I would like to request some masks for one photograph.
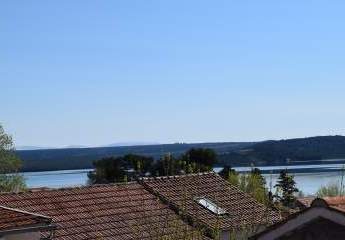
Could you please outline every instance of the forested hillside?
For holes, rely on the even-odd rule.
[[[37,171],[54,170],[77,169],[92,168],[92,162],[105,157],[114,156],[119,156],[127,154],[135,154],[151,156],[157,159],[166,153],[170,153],[174,155],[180,155],[192,148],[210,148],[215,150],[219,154],[227,153],[253,145],[254,143],[229,142],[231,143],[209,143],[187,144],[171,144],[155,145],[137,146],[115,147],[87,148],[52,149],[40,150],[21,150],[16,152],[23,161],[23,171]]]
[[[219,155],[219,161],[224,164],[229,163],[235,166],[247,166],[251,164],[260,165],[274,165],[297,164],[312,164],[318,162],[315,160],[332,159],[345,159],[345,136],[323,136],[321,137],[301,138],[276,141],[267,141],[256,143],[248,148],[246,147],[240,150],[236,150],[232,152]]]
[[[345,136],[326,136],[324,137],[317,137],[271,141],[242,143],[244,142],[184,144],[171,144],[140,146],[114,147],[92,148],[59,149],[41,150],[27,150],[17,151],[17,153],[24,162],[23,171],[35,171],[54,170],[75,169],[92,168],[92,162],[104,157],[125,155],[130,153],[151,156],[157,159],[166,153],[170,153],[174,155],[179,155],[192,148],[210,148],[215,150],[218,155],[219,165],[244,166],[249,166],[253,164],[257,166],[264,165],[306,164],[312,164],[317,162],[315,160],[345,158]]]

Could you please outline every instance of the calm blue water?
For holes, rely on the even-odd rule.
[[[329,183],[340,183],[341,179],[342,173],[341,171],[337,172],[324,172],[302,173],[298,173],[292,174],[295,176],[295,180],[297,184],[297,188],[301,191],[306,195],[313,195],[316,193],[320,186],[326,185]],[[278,174],[264,174],[267,183],[267,187],[275,185],[278,177]],[[269,183],[272,182],[272,184]]]
[[[86,185],[87,181],[87,172],[92,169],[83,169],[81,170],[46,171],[44,172],[29,172],[23,173],[29,188],[44,187],[56,188]],[[314,194],[321,185],[325,185],[330,182],[340,182],[341,180],[343,164],[325,164],[323,165],[310,165],[288,166],[289,169],[312,169],[319,168],[320,172],[295,173],[295,180],[297,183],[297,187],[306,194]],[[278,177],[278,174],[264,174],[268,185],[274,186]],[[263,170],[274,170],[285,169],[287,166],[264,166],[266,167],[258,167]],[[237,167],[239,168],[234,168],[238,171],[247,171],[251,169],[249,168]],[[332,169],[332,172],[321,172],[325,169]],[[215,168],[214,171],[219,171],[219,168]]]
[[[43,187],[56,188],[76,186],[86,185],[88,179],[87,174],[91,169],[83,169],[81,170],[70,170],[54,171],[32,172],[28,172],[22,173],[26,181],[27,186],[30,188]]]

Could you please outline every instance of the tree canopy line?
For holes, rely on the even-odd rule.
[[[14,150],[15,150],[13,142],[12,137],[6,134],[2,126],[0,124],[0,192],[16,192],[25,189],[25,182],[23,177],[18,173],[20,170],[22,162],[15,154]]]
[[[51,171],[77,169],[88,169],[93,167],[92,163],[95,160],[110,156],[122,156],[130,153],[141,155],[152,156],[156,160],[160,158],[163,153],[170,153],[175,156],[187,151],[192,148],[209,148],[214,150],[217,154],[218,165],[245,166],[250,166],[253,162],[255,166],[276,165],[283,165],[290,164],[294,165],[303,164],[320,164],[319,160],[326,159],[345,159],[345,136],[322,136],[316,137],[275,141],[251,142],[231,142],[209,143],[195,143],[165,144],[138,146],[95,147],[81,148],[51,149],[25,150],[17,150],[16,152],[23,161],[22,171]],[[337,161],[336,163],[341,163],[344,161]]]
[[[166,176],[177,175],[210,171],[217,162],[217,155],[212,149],[202,148],[193,148],[178,157],[176,157],[171,154],[166,154],[156,161],[152,157],[130,154],[118,157],[108,157],[94,162],[94,171],[89,172],[88,176],[90,184],[110,183],[131,181],[139,177],[148,176]],[[245,174],[239,174],[229,166],[225,166],[219,174],[231,184],[236,186],[245,192],[251,195],[260,202],[267,205],[274,205],[279,204],[285,207],[293,207],[296,199],[295,195],[298,191],[293,175],[289,175],[287,170],[283,170],[275,187],[274,193],[266,187],[266,181],[259,169],[252,167],[251,173]]]
[[[122,182],[132,180],[138,177],[149,176],[160,176],[177,175],[202,172],[211,171],[214,165],[217,161],[217,155],[212,149],[202,148],[192,148],[185,153],[178,157],[168,153],[163,156],[158,160],[155,161],[153,157],[143,156],[144,155],[129,154],[118,157],[108,157],[94,162],[94,171],[89,172],[88,176],[91,184],[101,183]]]
[[[217,153],[218,157],[223,153],[241,149],[245,147],[249,147],[253,143],[241,143],[227,142],[221,143],[183,143],[163,144],[136,146],[120,146],[98,147],[76,148],[54,149],[21,150],[16,150],[16,154],[23,160],[22,171],[28,172],[43,171],[52,171],[78,169],[89,169],[93,167],[93,162],[100,159],[111,156],[123,156],[127,154],[133,154],[149,156],[153,157],[156,160],[160,159],[163,153],[170,153],[175,156],[182,154],[192,148],[208,148],[212,149]],[[230,159],[231,165],[234,165]]]
[[[249,173],[245,174],[240,174],[230,167],[226,166],[219,174],[231,184],[237,187],[243,191],[251,195],[258,201],[268,206],[274,207],[287,208],[292,208],[295,206],[296,198],[296,193],[300,191],[296,188],[296,183],[294,180],[294,176],[288,173],[287,169],[281,171],[277,182],[274,186],[274,189],[267,189],[266,181],[261,172],[260,169],[253,167]]]

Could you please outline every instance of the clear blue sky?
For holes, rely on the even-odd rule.
[[[139,141],[164,142],[243,141],[325,135],[345,134],[345,29],[345,1],[203,1],[199,0],[181,1],[120,0],[116,1],[25,1],[5,0],[0,2],[0,121],[19,145],[62,146],[74,144],[87,145],[99,145],[117,142]]]

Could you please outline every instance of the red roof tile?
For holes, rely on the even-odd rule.
[[[269,234],[273,231],[275,231],[286,224],[290,224],[289,228],[292,226],[290,221],[292,221],[302,215],[314,210],[314,208],[324,208],[327,212],[327,218],[323,217],[320,212],[313,214],[309,215],[309,223],[321,223],[319,221],[326,218],[332,222],[331,225],[337,225],[337,221],[342,222],[344,221],[341,219],[345,217],[345,213],[344,209],[337,208],[337,205],[329,205],[333,203],[339,204],[339,202],[343,203],[343,197],[338,197],[316,198],[308,197],[306,198],[299,198],[298,202],[305,204],[303,209],[290,215],[279,222],[270,226],[262,231],[250,237],[250,240],[259,239],[267,234]],[[328,239],[333,239],[332,236],[345,236],[345,231],[333,231],[329,229],[322,229],[322,233],[329,237]],[[308,227],[308,223],[301,221],[297,221],[297,226],[293,228],[290,232],[294,231],[295,232],[299,231],[303,228]],[[335,217],[335,221],[331,220],[333,213],[340,213],[341,218],[339,218],[339,215]],[[322,223],[320,227],[326,227]],[[290,233],[288,239],[292,239]],[[286,239],[283,237],[279,237],[279,239]],[[313,230],[315,230],[315,226],[313,226]],[[341,230],[345,230],[343,226]],[[304,238],[306,236],[303,234]],[[315,221],[317,218],[318,221]],[[326,231],[330,231],[329,233]]]
[[[54,239],[61,240],[68,240],[95,239],[110,240],[119,239],[123,240],[130,239],[151,239],[155,236],[168,236],[174,239],[182,239],[185,232],[192,232],[195,236],[190,239],[199,239],[198,234],[188,225],[181,220],[168,206],[163,204],[153,195],[148,192],[139,183],[127,183],[129,184],[107,185],[98,185],[87,187],[54,190],[38,191],[15,194],[0,194],[0,204],[8,207],[17,208],[34,213],[41,214],[51,217],[53,221],[57,226],[54,237]]]
[[[345,212],[345,196],[338,196],[334,197],[327,197],[321,198],[326,201],[329,206]],[[315,198],[311,197],[306,197],[308,198],[299,198],[297,201],[305,207],[310,207]]]
[[[302,208],[307,208],[311,206],[311,204],[315,198],[313,197],[304,197],[302,198],[298,198],[297,201],[297,205],[301,207]]]
[[[33,231],[50,230],[54,228],[54,225],[51,224],[51,219],[44,216],[34,214],[26,212],[16,209],[8,208],[0,205],[0,234],[8,234],[21,231],[25,231],[29,232]]]
[[[6,207],[0,206],[0,232],[6,232],[18,230],[25,228],[43,227],[49,227],[51,222],[51,219],[40,215],[33,214],[15,209],[8,208]]]
[[[229,230],[232,229],[237,229],[243,226],[262,224],[270,224],[280,220],[279,214],[267,208],[255,200],[254,198],[243,192],[220,177],[218,174],[212,172],[210,173],[185,175],[181,176],[152,178],[143,178],[142,181],[148,190],[159,196],[180,210],[185,211],[187,215],[207,226],[211,228],[217,228]],[[224,215],[218,215],[198,204],[194,198],[204,197],[210,200],[228,213]]]

